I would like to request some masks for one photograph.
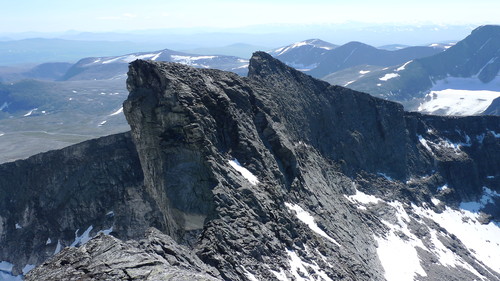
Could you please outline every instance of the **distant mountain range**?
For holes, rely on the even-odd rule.
[[[485,26],[475,29],[468,37],[441,53],[428,57],[410,60],[400,65],[368,72],[361,74],[359,68],[353,68],[348,87],[387,99],[404,103],[408,110],[417,110],[425,113],[450,115],[462,115],[481,114],[500,94],[500,80],[499,76],[500,64],[500,26]],[[333,74],[322,78],[329,82],[340,82],[337,75]],[[342,74],[347,77],[346,73]]]
[[[292,44],[288,46],[269,51],[269,53],[288,65],[307,72],[307,74],[317,78],[321,78],[329,74],[351,67],[361,65],[390,66],[400,64],[412,59],[424,57],[442,52],[444,48],[422,46],[408,47],[391,51],[377,48],[360,42],[350,42],[341,46],[337,46],[330,43],[315,39]]]
[[[247,75],[248,60],[236,57],[216,55],[201,55],[189,54],[166,49],[158,51],[135,53],[120,56],[102,57],[94,57],[82,59],[72,66],[60,80],[89,80],[96,79],[98,80],[125,77],[128,70],[128,64],[137,59],[170,62],[176,62],[200,68],[213,68],[227,71],[231,71],[241,75]]]
[[[425,47],[407,47],[402,45],[384,46],[385,50],[357,42],[351,42],[340,46],[316,39],[302,41],[268,51],[272,55],[289,65],[334,84],[369,93],[375,96],[403,103],[407,109],[434,114],[468,115],[481,113],[498,115],[500,111],[498,70],[499,66],[499,26],[486,26],[477,29],[468,37],[455,45],[451,43],[435,43]],[[244,76],[248,70],[248,60],[240,57],[219,55],[200,55],[164,49],[157,51],[126,53],[122,55],[83,58],[76,63],[46,63],[31,67],[0,67],[0,147],[7,151],[15,151],[16,155],[5,153],[0,162],[20,158],[48,149],[62,147],[75,142],[109,133],[128,130],[128,126],[120,109],[126,93],[125,82],[129,62],[139,59],[158,61],[176,62],[200,68],[215,68],[234,72]]]
[[[159,48],[160,45],[151,43],[135,43],[128,41],[108,41],[104,39],[100,41],[72,40],[41,38],[28,39],[8,41],[0,41],[0,66],[27,64],[37,64],[49,62],[75,62],[84,57],[94,56],[98,55],[102,56],[144,51]]]

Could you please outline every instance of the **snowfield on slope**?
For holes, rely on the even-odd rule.
[[[481,114],[492,102],[496,98],[500,97],[500,77],[497,76],[494,80],[488,83],[483,83],[477,78],[465,78],[449,77],[445,79],[437,81],[425,98],[425,101],[418,107],[417,111],[428,114],[443,115],[456,115],[461,116]]]
[[[493,222],[484,225],[478,221],[479,211],[489,204],[494,202],[493,198],[500,199],[500,194],[484,187],[482,197],[476,202],[462,202],[459,209],[453,209],[446,206],[442,212],[436,212],[424,204],[423,206],[410,205],[397,201],[389,202],[357,190],[355,195],[344,196],[360,209],[364,211],[378,204],[387,205],[395,211],[389,220],[388,217],[381,217],[381,221],[389,228],[388,232],[383,235],[378,234],[374,236],[378,244],[377,253],[385,272],[385,276],[388,281],[414,280],[417,276],[425,277],[427,275],[417,250],[425,250],[437,256],[439,264],[449,268],[464,269],[476,276],[478,280],[486,280],[484,276],[471,264],[461,257],[455,249],[447,247],[441,239],[452,235],[458,238],[471,253],[472,257],[488,267],[480,266],[486,271],[500,273],[500,224]],[[411,221],[427,225],[430,236],[419,236],[412,230]],[[445,230],[432,227],[425,220],[432,220]],[[437,206],[443,203],[439,200],[432,197],[432,203]]]

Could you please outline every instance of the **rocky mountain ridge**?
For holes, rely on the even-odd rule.
[[[89,141],[63,150],[39,155],[26,160],[0,165],[1,215],[0,241],[2,248],[0,259],[13,264],[11,273],[18,275],[27,264],[42,265],[27,273],[26,280],[41,280],[59,276],[61,280],[75,278],[91,280],[126,278],[134,280],[169,276],[181,280],[202,276],[225,280],[424,280],[475,279],[500,280],[500,269],[485,258],[481,251],[439,220],[438,214],[451,214],[465,203],[490,198],[463,222],[463,227],[490,228],[497,232],[500,159],[499,118],[493,116],[458,118],[430,116],[404,112],[401,105],[317,80],[283,64],[266,53],[258,52],[251,58],[248,78],[217,70],[196,69],[180,64],[138,60],[131,63],[127,83],[130,94],[124,105],[124,112],[132,129],[131,134],[122,134]],[[120,240],[102,234],[78,248],[67,248],[43,263],[59,247],[82,244],[100,232],[112,234]],[[402,258],[386,251],[398,246],[407,264],[391,266],[391,260]],[[108,263],[104,248],[124,259]],[[140,238],[149,227],[155,227],[174,240],[150,231]],[[452,259],[442,259],[443,253],[450,254]],[[196,253],[195,258],[185,251]],[[56,208],[49,205],[59,202]]]

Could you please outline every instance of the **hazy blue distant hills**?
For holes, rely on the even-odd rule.
[[[328,42],[317,39],[311,39],[302,41],[268,51],[268,53],[290,66],[303,71],[309,71],[317,67],[320,62],[324,59],[324,55],[329,51],[334,49],[338,46]]]
[[[377,47],[379,49],[391,51],[399,50],[405,48],[410,47],[412,46],[400,44],[391,44],[389,45],[385,45]]]
[[[349,83],[348,87],[369,93],[376,96],[404,103],[408,110],[418,110],[423,112],[435,114],[456,115],[478,114],[485,110],[500,91],[500,80],[498,75],[500,68],[500,26],[490,26],[478,27],[467,37],[442,53],[427,57],[408,61],[401,65],[368,73]],[[333,83],[332,75],[324,78]]]
[[[174,51],[167,49],[158,51],[135,53],[120,56],[102,57],[92,57],[82,59],[72,66],[60,80],[92,80],[115,79],[125,78],[128,68],[128,63],[138,59],[171,62],[176,62],[200,68],[212,68],[234,72],[244,76],[247,72],[248,60],[237,57],[216,55],[197,55]]]
[[[220,47],[209,47],[181,50],[182,52],[201,55],[218,55],[233,56],[248,59],[251,57],[254,52],[259,51],[271,49],[268,47],[260,46],[249,44],[239,43],[229,45]]]
[[[57,39],[35,38],[33,39],[27,39],[12,41],[0,41],[0,65],[28,64],[35,64],[49,62],[74,62],[84,57],[113,55],[121,53],[128,53],[153,49],[158,48],[158,45],[139,44],[125,41],[91,41],[71,40]]]

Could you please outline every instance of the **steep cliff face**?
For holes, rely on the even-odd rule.
[[[151,225],[146,216],[153,211],[142,193],[143,178],[138,157],[129,134],[119,134],[86,142],[60,150],[37,155],[28,159],[0,165],[0,260],[14,263],[13,274],[19,274],[24,266],[39,264],[66,246],[75,246],[89,237],[90,232],[94,234],[100,231],[117,233],[119,237],[125,238],[142,236],[144,231],[139,228]]]
[[[108,140],[105,151],[85,149],[87,157],[78,159],[80,169],[93,171],[91,179],[107,178],[103,185],[86,184],[96,200],[78,201],[80,208],[70,209],[98,229],[110,227],[99,220],[99,214],[114,211],[113,236],[123,239],[136,238],[151,225],[174,239],[149,231],[141,242],[125,242],[103,235],[77,249],[68,248],[26,276],[30,281],[58,276],[90,279],[114,278],[145,279],[154,276],[173,276],[180,280],[202,277],[229,280],[424,280],[500,279],[500,268],[493,262],[500,251],[484,252],[485,248],[498,249],[500,231],[498,227],[500,180],[500,118],[489,116],[466,118],[431,117],[403,111],[400,105],[319,81],[288,67],[264,53],[258,52],[251,58],[248,78],[217,70],[196,69],[178,64],[139,61],[131,62],[127,84],[130,94],[124,105],[124,112],[131,127],[132,145],[128,135],[119,135],[71,147],[68,152]],[[44,174],[37,172],[26,177],[30,182],[41,177],[51,179],[63,190],[65,178],[76,180],[83,177],[69,177],[78,170],[60,168]],[[16,203],[16,211],[5,216],[11,223],[5,233],[16,237],[12,224],[30,202],[37,202],[37,197],[28,197],[27,204]],[[7,256],[1,257],[20,268],[39,251],[37,241],[23,259],[20,251],[9,260]],[[7,173],[24,173],[20,166],[37,167],[33,159],[0,166]],[[468,228],[493,235],[486,240],[478,236],[476,245],[460,233],[473,233]],[[38,156],[56,168],[60,158],[45,154]],[[104,262],[110,254],[102,249],[108,249],[124,258],[116,262]],[[11,182],[0,185],[4,190],[10,185],[30,190],[31,184]],[[41,182],[39,197],[50,193],[50,182]],[[97,204],[103,210],[91,214],[88,205]],[[450,226],[445,216],[458,219],[456,225]],[[94,236],[98,232],[90,228],[87,235]],[[193,251],[197,257],[187,256],[186,251]],[[117,194],[104,196],[110,189]],[[175,264],[172,257],[183,261]],[[108,268],[103,271],[100,260]]]

